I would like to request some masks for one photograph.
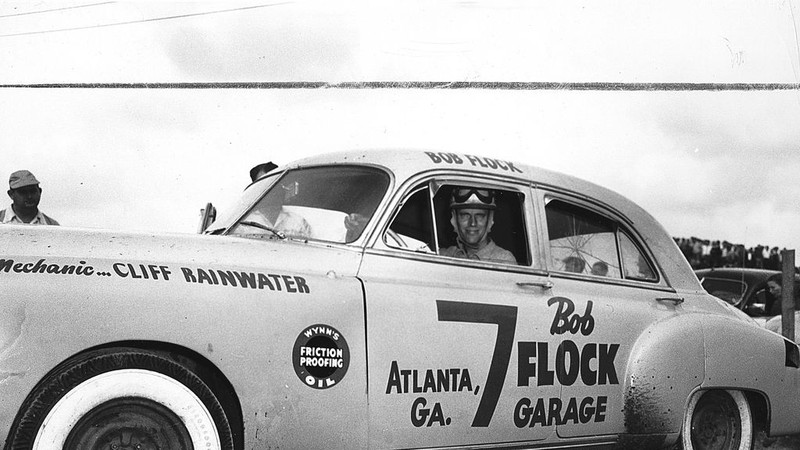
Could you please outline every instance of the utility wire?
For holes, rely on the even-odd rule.
[[[0,18],[14,17],[21,16],[46,13],[60,11],[83,8],[98,6],[113,3],[115,3],[111,1],[105,2],[71,6],[44,10],[25,12],[12,14],[0,15]]]
[[[5,37],[12,37],[41,34],[74,31],[128,25],[151,22],[170,20],[224,13],[241,11],[282,5],[291,3],[293,2],[282,2],[280,3],[275,3],[258,5],[228,9],[185,14],[144,19],[132,21],[119,22],[77,27],[44,30],[4,34],[0,34],[0,38]]]

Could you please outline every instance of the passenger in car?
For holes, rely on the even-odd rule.
[[[569,272],[578,273],[584,273],[586,262],[582,259],[576,256],[569,256],[563,259],[564,265],[564,270]]]
[[[605,262],[601,261],[597,261],[592,265],[591,272],[592,275],[603,276],[607,276],[609,270],[608,266]]]
[[[782,335],[782,318],[781,301],[783,292],[782,287],[783,277],[781,272],[770,277],[767,282],[767,287],[772,298],[771,303],[768,299],[767,312],[771,315],[778,314],[766,322],[764,327],[769,330]],[[794,307],[795,335],[793,340],[797,343],[800,343],[800,287],[795,282],[794,291]]]
[[[496,245],[491,239],[489,234],[494,223],[494,211],[496,207],[495,194],[492,190],[469,188],[454,188],[450,199],[451,223],[457,234],[457,241],[455,245],[440,250],[440,255],[458,258],[505,263],[517,264],[517,260],[511,252]]]

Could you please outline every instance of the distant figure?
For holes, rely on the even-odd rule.
[[[603,276],[607,276],[609,270],[608,266],[605,262],[601,261],[597,261],[592,265],[591,272],[592,275]]]
[[[782,308],[781,304],[782,294],[782,287],[783,277],[781,272],[770,277],[767,282],[767,288],[772,298],[770,303],[768,300],[767,311],[769,315],[777,315],[768,320],[764,326],[767,330],[782,334]],[[795,332],[794,341],[800,344],[800,286],[795,281],[794,292],[794,308]]]
[[[270,161],[270,162],[259,164],[255,166],[251,169],[249,173],[252,181],[254,182],[262,176],[277,168],[277,165]]]
[[[579,273],[583,273],[585,268],[585,264],[586,264],[584,260],[578,257],[574,256],[570,256],[563,259],[564,265],[564,270],[570,272]]]
[[[712,242],[711,247],[709,251],[709,263],[710,267],[715,268],[722,267],[723,255],[723,250],[721,246],[719,241],[716,240]]]
[[[19,170],[11,174],[9,180],[9,187],[8,194],[12,201],[12,205],[4,210],[0,211],[0,223],[7,224],[54,225],[60,225],[56,220],[46,215],[38,209],[42,191],[38,181],[32,173],[26,170]]]

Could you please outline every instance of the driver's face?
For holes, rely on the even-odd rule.
[[[488,240],[488,233],[492,224],[492,212],[484,209],[470,208],[457,210],[454,213],[457,231],[462,241],[469,246],[478,247],[485,245]]]

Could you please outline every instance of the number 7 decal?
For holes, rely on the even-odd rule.
[[[497,324],[497,335],[489,371],[481,398],[472,423],[472,427],[487,427],[491,420],[503,388],[513,346],[517,316],[517,307],[513,306],[460,302],[437,300],[438,320],[441,321],[492,324]]]

